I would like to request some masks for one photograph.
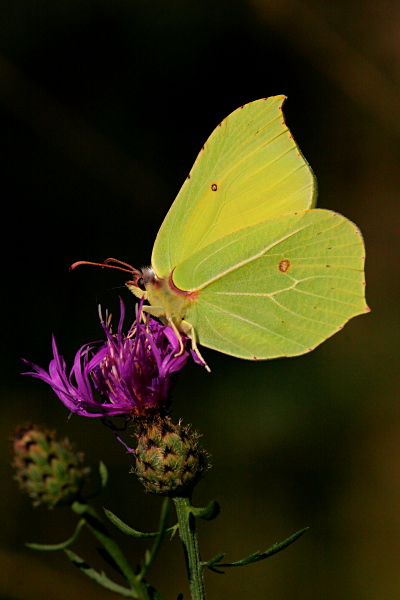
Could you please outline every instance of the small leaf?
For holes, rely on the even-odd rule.
[[[218,569],[214,566],[209,566],[208,568],[213,572],[219,574],[225,574],[225,571],[221,570],[223,569]]]
[[[225,567],[223,568],[238,566],[244,566],[267,558],[279,552],[289,546],[306,532],[308,528],[305,528],[294,534],[282,542],[274,544],[266,551],[262,553],[258,552],[258,551],[243,559],[232,563],[227,563],[211,562],[215,559],[212,559],[205,564],[213,571],[220,572],[214,567]]]
[[[215,564],[220,562],[225,555],[225,553],[220,553],[222,554],[219,554],[214,557],[206,562],[202,563],[204,567],[205,566],[211,566]]]
[[[154,561],[156,557],[166,533],[166,525],[168,517],[169,507],[170,502],[169,498],[165,498],[162,506],[159,525],[159,532],[152,547],[151,552],[147,550],[145,556],[145,560],[144,565],[142,569],[141,576],[143,577],[148,569]]]
[[[126,524],[119,518],[109,510],[104,508],[104,511],[108,519],[118,528],[124,533],[133,537],[140,538],[154,538],[158,536],[160,532],[143,533],[132,528]],[[173,536],[178,528],[177,524],[167,529],[166,529],[165,533],[171,533]]]
[[[208,561],[207,562],[203,562],[202,565],[204,567],[206,566],[211,570],[216,573],[220,574],[224,574],[226,572],[225,571],[215,568],[214,565],[218,563],[222,560],[225,555],[226,554],[222,553],[217,555]]]
[[[219,503],[213,500],[204,508],[196,508],[192,506],[189,509],[195,518],[206,520],[211,520],[215,518],[220,514],[220,508]]]
[[[72,508],[76,513],[82,515],[89,529],[93,533],[104,549],[113,559],[120,569],[127,582],[131,585],[132,589],[136,590],[137,595],[141,593],[134,573],[130,564],[117,544],[111,537],[105,526],[99,518],[93,508],[88,505],[76,501],[73,503]]]
[[[99,554],[103,559],[106,563],[107,563],[118,573],[123,576],[125,576],[124,575],[121,569],[117,563],[114,559],[106,549],[102,547],[98,547],[97,550]]]
[[[28,543],[24,544],[29,548],[41,551],[54,551],[61,550],[66,548],[74,542],[78,537],[79,533],[81,529],[85,523],[85,519],[81,519],[78,523],[76,528],[73,534],[69,539],[64,542],[57,544],[48,544]]]
[[[101,480],[101,488],[102,490],[106,487],[108,479],[108,471],[106,466],[104,462],[100,460],[99,465],[99,472]]]
[[[88,565],[83,559],[73,552],[67,549],[64,550],[64,551],[73,564],[86,575],[91,579],[95,581],[100,585],[109,590],[118,593],[123,596],[128,597],[138,598],[137,594],[132,590],[126,588],[110,580],[104,572],[100,573]]]
[[[151,553],[149,549],[146,549],[145,554],[144,560],[145,566],[148,566],[150,563],[151,557]]]

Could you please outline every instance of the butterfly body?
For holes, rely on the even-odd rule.
[[[150,303],[150,307],[144,307],[147,312],[162,319],[167,322],[172,323],[179,329],[180,325],[192,303],[197,299],[197,292],[189,292],[181,290],[174,285],[173,281],[172,272],[167,277],[162,278],[157,275],[152,267],[146,267],[142,269],[142,284],[145,288],[145,292],[136,285],[129,282],[127,284],[128,288],[138,297],[145,296],[146,300]]]

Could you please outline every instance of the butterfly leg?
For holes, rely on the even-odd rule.
[[[165,310],[163,307],[159,307],[153,306],[146,305],[142,306],[142,311],[145,312],[150,315],[162,319],[160,318],[165,317]]]
[[[147,300],[147,292],[144,290],[143,290],[135,285],[133,285],[129,282],[128,282],[125,284],[130,291],[138,298],[141,299],[139,298],[145,297]]]
[[[178,351],[177,356],[179,356],[184,352],[184,348],[180,332],[175,323],[172,317],[166,316],[165,312],[165,308],[163,307],[145,305],[142,307],[142,311],[150,315],[159,319],[165,325],[169,325],[173,330],[179,342],[180,346],[179,353]]]
[[[184,350],[184,347],[182,339],[181,334],[174,321],[172,317],[167,317],[168,324],[173,330],[176,336],[179,341],[180,347],[179,351],[175,356],[181,356]]]
[[[208,372],[212,372],[211,371],[200,352],[197,345],[195,331],[192,325],[188,322],[184,320],[181,321],[178,328],[172,317],[167,317],[165,314],[165,308],[161,307],[144,305],[142,308],[143,311],[152,316],[160,319],[164,324],[168,324],[173,330],[176,336],[179,341],[180,347],[179,351],[176,356],[183,354],[184,348],[180,331],[182,332],[190,338],[193,350],[205,367]]]
[[[207,371],[211,373],[211,370],[205,361],[200,352],[198,348],[196,338],[196,334],[194,328],[191,323],[184,320],[182,320],[180,324],[181,329],[191,340],[193,350],[198,357],[204,365]]]
[[[164,307],[150,306],[145,306],[141,307],[143,311],[152,316],[156,317],[160,319],[162,323],[167,324],[172,328],[179,342],[180,347],[179,351],[175,356],[179,356],[184,352],[184,347],[182,339],[180,332],[175,323],[172,317],[166,316]]]
[[[170,319],[166,317],[165,310],[163,307],[145,305],[143,306],[142,307],[142,312],[146,312],[150,316],[158,318],[164,325],[169,325],[173,327],[175,332],[175,328],[170,321]],[[177,334],[178,339],[181,339],[179,334]]]

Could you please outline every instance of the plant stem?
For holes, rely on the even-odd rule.
[[[192,506],[190,499],[186,497],[175,497],[174,499],[179,525],[179,534],[183,544],[191,594],[192,600],[205,600],[205,593],[203,572],[203,568],[201,564],[196,528],[195,518],[190,509]]]

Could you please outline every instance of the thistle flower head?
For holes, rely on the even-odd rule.
[[[199,444],[199,437],[197,433],[190,430],[190,426],[183,426],[181,422],[175,424],[167,414],[161,418],[156,417],[139,419],[137,435],[138,443],[135,451],[136,461],[136,467],[134,471],[138,476],[146,491],[150,493],[172,496],[188,495],[209,466],[207,454]]]
[[[122,331],[124,319],[124,306],[121,300],[121,311],[117,333],[112,333],[110,321],[105,322],[101,320],[106,337],[106,342],[86,344],[77,352],[72,369],[68,374],[65,361],[59,353],[53,336],[53,358],[50,363],[48,372],[35,364],[25,361],[35,372],[25,373],[47,382],[70,411],[83,416],[100,417],[123,415],[129,418],[146,415],[156,410],[161,410],[168,406],[176,376],[186,363],[190,354],[189,345],[191,340],[182,334],[184,349],[180,354],[180,343],[172,328],[161,324],[149,317],[141,318],[142,302],[139,306],[136,320],[126,335]]]
[[[15,434],[13,440],[14,457],[13,464],[16,470],[15,479],[19,482],[21,489],[27,492],[34,501],[34,505],[44,504],[51,508],[60,505],[71,504],[78,496],[89,469],[83,467],[83,455],[74,451],[68,439],[57,440],[54,433],[34,426],[29,425],[24,427],[20,427]]]

